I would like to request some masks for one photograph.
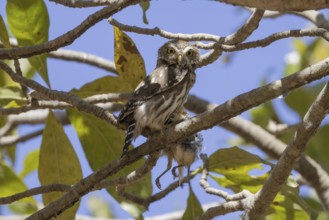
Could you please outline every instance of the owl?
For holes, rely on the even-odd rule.
[[[158,49],[158,55],[156,69],[142,81],[137,87],[133,93],[131,98],[119,115],[118,122],[127,126],[125,141],[121,157],[126,154],[133,139],[134,139],[143,132],[150,134],[162,130],[169,119],[173,114],[181,108],[186,101],[187,96],[195,81],[196,75],[195,70],[200,60],[200,54],[198,49],[185,41],[179,40],[174,40],[166,43]]]

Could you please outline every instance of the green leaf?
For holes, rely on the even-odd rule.
[[[262,169],[262,159],[257,156],[252,154],[237,147],[232,147],[230,148],[220,149],[214,153],[209,157],[209,170],[212,172],[223,175],[225,177],[210,176],[221,186],[229,188],[236,192],[240,192],[244,189],[247,189],[252,192],[257,192],[260,188],[265,180],[268,176],[268,173],[258,177],[253,177],[248,174],[251,170],[256,169]]]
[[[101,218],[112,218],[114,217],[111,208],[110,210],[110,205],[102,199],[98,197],[94,196],[92,196],[88,201],[87,206],[88,204],[88,210],[91,212],[92,216],[98,217]]]
[[[320,212],[318,217],[317,220],[328,220],[329,218],[329,212],[328,211],[326,212],[322,211],[324,212]]]
[[[324,40],[320,38],[319,38],[306,43],[299,39],[294,40],[294,44],[295,50],[293,55],[297,57],[298,56],[297,62],[289,63],[287,63],[285,71],[285,76],[286,76],[300,70],[305,68],[326,58],[329,56],[329,44]]]
[[[67,111],[71,123],[76,131],[85,153],[87,159],[92,169],[96,170],[114,160],[120,158],[124,141],[125,135],[123,131],[116,128],[112,125],[90,114],[85,113],[72,109]],[[127,187],[125,191],[132,193],[137,196],[143,197],[144,198],[150,196],[152,192],[152,183],[150,173],[146,177]],[[112,187],[107,190],[114,198],[120,202],[122,208],[135,217],[139,217],[141,213],[145,211],[145,208],[139,205],[128,202],[117,196],[115,188]],[[114,176],[120,176],[128,174],[144,164],[145,160],[144,158],[129,166],[124,168]]]
[[[129,91],[133,91],[139,83],[139,82],[145,78],[146,74],[145,68],[144,61],[139,52],[135,44],[130,37],[123,32],[118,28],[114,26],[115,52],[114,59],[117,70],[120,78],[124,79],[125,84],[130,87]]]
[[[319,128],[317,132],[308,144],[308,146],[306,149],[306,153],[310,156],[316,161],[328,172],[329,172],[329,163],[328,158],[329,152],[328,143],[329,125],[327,124],[320,128]]]
[[[105,76],[94,81],[86,84],[78,90],[72,92],[82,98],[84,98],[90,96],[99,94],[114,93],[120,93],[131,92],[131,85],[127,84],[126,83],[125,79],[117,77],[109,76]]]
[[[5,48],[11,48],[10,42],[9,41],[9,37],[7,29],[3,19],[1,15],[0,16],[0,40],[3,44]]]
[[[279,122],[279,119],[273,107],[273,106],[272,102],[267,102],[263,104],[256,108],[254,108],[250,111],[252,120],[253,122],[262,127],[265,128],[267,127],[270,120],[275,120],[273,121]]]
[[[310,215],[297,204],[293,202],[290,198],[282,195],[283,194],[278,194],[275,198],[268,212],[268,214],[265,219],[268,220],[288,220],[286,219],[293,220],[308,220],[310,219]]]
[[[209,167],[210,171],[222,174],[228,174],[231,172],[236,172],[247,173],[251,170],[257,168],[261,169],[262,168],[261,164],[263,161],[259,157],[241,149],[237,147],[230,147],[232,148],[228,148],[220,149],[214,153],[209,157]]]
[[[299,88],[295,90],[288,94],[288,95],[285,99],[286,104],[293,110],[297,113],[299,114],[300,118],[303,118],[306,113],[311,105],[315,100],[317,96],[323,87],[325,83],[319,83],[314,86],[307,86]]]
[[[147,19],[146,12],[149,8],[150,6],[150,2],[146,1],[148,2],[142,2],[139,4],[142,8],[143,12],[143,20],[144,24],[149,24],[148,20]]]
[[[22,171],[20,172],[19,176],[22,178],[26,177],[28,175],[34,171],[37,170],[39,162],[39,150],[32,150],[34,151],[30,151],[25,158],[23,165],[24,166]]]
[[[187,206],[184,213],[182,217],[182,220],[186,220],[195,219],[199,216],[203,214],[204,211],[203,210],[201,205],[193,191],[191,186],[189,186],[189,196],[187,202]]]
[[[4,149],[4,153],[7,155],[10,160],[13,166],[15,164],[16,160],[16,147],[17,149],[16,145],[12,145],[10,146],[9,146]]]
[[[12,169],[2,162],[0,161],[0,197],[4,197],[9,196],[15,194],[19,192],[22,192],[27,190],[27,188],[21,179],[17,176],[16,175]],[[37,211],[37,206],[36,202],[32,197],[28,197],[13,203],[11,206],[14,210],[16,212],[22,214],[28,214]]]
[[[8,104],[9,103],[14,100],[18,103],[24,104],[26,103],[26,99],[24,95],[23,94],[21,89],[17,87],[2,87],[4,88],[0,88],[0,106],[4,106]]]
[[[32,78],[35,72],[34,68],[31,65],[28,61],[27,59],[20,59],[19,61],[23,76],[27,78]],[[11,79],[8,74],[1,69],[0,70],[0,87],[14,87],[21,88],[21,86],[17,83],[11,80]],[[13,68],[13,61],[6,61],[4,62],[12,68]]]
[[[253,193],[256,193],[262,187],[269,176],[269,172],[258,176],[247,174],[252,170],[256,168],[261,168],[263,163],[270,164],[257,156],[236,147],[233,148],[221,149],[217,151],[209,157],[209,170],[225,177],[210,175],[221,187],[229,188],[235,192],[240,192],[243,190],[248,190]],[[311,211],[311,208],[299,197],[299,193],[297,187],[295,187],[287,180],[288,185],[284,185],[275,198],[271,206],[266,219],[301,219],[307,219],[307,217]]]
[[[97,170],[111,161],[120,157],[125,136],[124,131],[120,130],[116,128],[112,125],[90,114],[77,111],[73,109],[68,109],[68,116],[70,121],[78,135],[80,141],[90,166],[93,170]]]
[[[53,113],[50,111],[47,119],[43,135],[40,151],[38,172],[39,178],[41,185],[54,184],[66,184],[73,185],[82,178],[82,172],[78,158],[68,138],[64,132],[62,125],[57,121]],[[80,204],[78,203],[55,218],[60,219],[66,220],[75,219],[75,215],[77,210]],[[43,200],[46,206],[57,199],[65,193],[57,193],[53,193],[43,194]]]
[[[19,46],[30,46],[39,44],[48,41],[49,23],[49,18],[47,9],[45,3],[41,0],[30,0],[26,1],[16,0],[8,0],[6,8],[9,27],[11,31],[17,39]],[[40,55],[37,55],[29,58],[29,61],[34,68],[36,69],[47,84],[50,85],[48,75],[46,59],[48,57],[44,54]]]

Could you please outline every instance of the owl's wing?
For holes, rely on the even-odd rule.
[[[143,104],[153,97],[161,94],[169,90],[177,85],[182,81],[189,71],[188,69],[181,69],[175,66],[161,66],[157,68],[138,85],[133,93],[131,98],[119,115],[118,119],[120,123],[124,123],[133,120],[134,114],[135,109],[139,106]]]

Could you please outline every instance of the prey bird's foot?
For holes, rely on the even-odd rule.
[[[174,179],[178,177],[176,170],[178,167],[179,166],[174,166],[176,167],[173,167],[171,171],[174,178]]]
[[[161,190],[161,187],[160,178],[158,178],[160,177],[156,178],[155,182],[157,187]]]

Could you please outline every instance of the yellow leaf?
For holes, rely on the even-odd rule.
[[[125,84],[129,87],[130,91],[133,91],[139,83],[139,82],[145,78],[146,74],[145,68],[144,61],[139,52],[135,44],[130,37],[123,32],[118,28],[114,27],[115,51],[114,59],[117,70],[119,74],[119,78],[124,79]]]

